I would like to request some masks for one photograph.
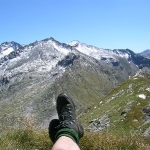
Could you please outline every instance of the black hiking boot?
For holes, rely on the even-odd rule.
[[[56,102],[56,107],[60,123],[59,124],[56,128],[59,130],[63,128],[69,128],[74,130],[78,135],[79,139],[83,136],[84,132],[82,125],[76,120],[75,110],[75,106],[73,100],[66,94],[63,93],[59,95]]]
[[[49,130],[49,136],[52,142],[54,143],[56,139],[55,140],[55,136],[59,129],[57,128],[56,128],[60,123],[61,122],[57,119],[52,119],[54,120],[50,120],[52,121],[50,122],[48,130]]]

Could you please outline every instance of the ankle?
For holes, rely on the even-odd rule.
[[[76,134],[75,130],[67,128],[63,128],[59,130],[56,134],[55,138],[56,140],[63,136],[69,137],[70,138],[75,142],[78,144],[79,142],[79,137],[77,133]]]

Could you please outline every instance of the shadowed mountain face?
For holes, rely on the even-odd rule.
[[[15,49],[11,49],[12,45],[9,43],[5,43],[5,50],[8,53],[4,53],[4,44],[1,45],[0,64],[0,101],[1,127],[16,125],[17,127],[20,123],[19,118],[25,118],[33,120],[37,125],[38,127],[47,128],[49,122],[56,114],[55,105],[55,101],[59,93],[65,92],[72,96],[77,108],[77,114],[80,115],[84,110],[88,109],[98,102],[113,89],[131,75],[135,73],[140,69],[145,70],[149,70],[150,60],[144,57],[138,55],[129,50],[109,50],[101,49],[81,43],[77,41],[74,41],[69,44],[61,43],[51,38],[50,38],[24,46],[20,46]]]
[[[140,55],[150,59],[150,49],[148,49],[144,51],[138,54]]]

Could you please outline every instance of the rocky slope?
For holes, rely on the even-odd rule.
[[[86,126],[86,130],[89,131],[99,131],[106,130],[109,132],[121,135],[139,136],[138,137],[138,138],[142,137],[143,138],[149,143],[150,129],[150,79],[150,72],[138,72],[138,73],[128,79],[119,86],[113,90],[104,98],[84,113],[82,115],[80,119],[84,124]]]

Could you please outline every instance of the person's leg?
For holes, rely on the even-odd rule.
[[[53,145],[52,150],[80,150],[79,146],[70,138],[65,136],[61,136],[56,142],[56,143]]]
[[[68,95],[64,94],[60,94],[57,99],[56,103],[56,107],[59,119],[55,119],[50,122],[49,129],[49,134],[51,139],[53,143],[55,143],[52,149],[53,150],[74,150],[79,150],[79,146],[78,145],[79,139],[83,136],[84,132],[82,125],[76,120],[75,110],[75,106],[73,101],[72,100]]]

